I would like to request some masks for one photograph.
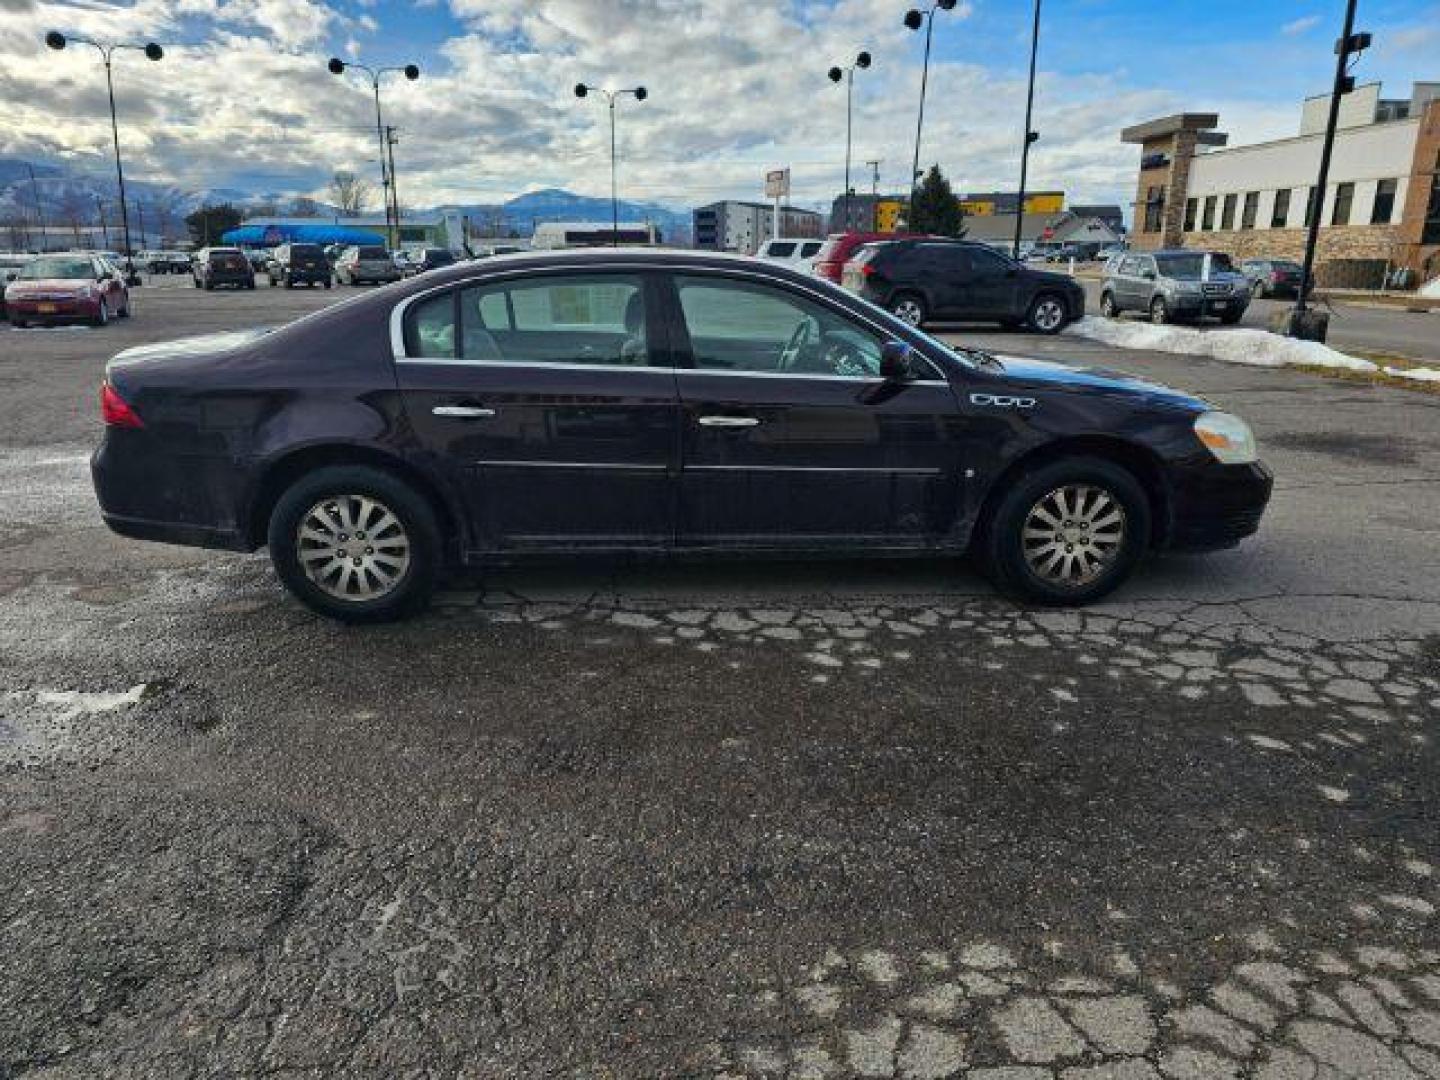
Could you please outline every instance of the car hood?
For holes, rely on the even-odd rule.
[[[1165,386],[1109,369],[1025,358],[1005,356],[1000,358],[1004,367],[1003,378],[1028,388],[1039,390],[1051,389],[1070,390],[1082,393],[1097,393],[1128,397],[1140,401],[1194,411],[1207,411],[1211,406],[1202,399]]]
[[[132,366],[154,361],[217,354],[241,348],[271,332],[273,328],[264,327],[194,336],[163,342],[129,348],[115,355],[110,362],[112,366]]]

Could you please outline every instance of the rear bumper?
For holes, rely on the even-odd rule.
[[[1170,527],[1165,546],[1171,550],[1196,551],[1232,547],[1257,531],[1273,489],[1273,472],[1259,462],[1248,465],[1210,465],[1188,471],[1175,483]]]
[[[98,316],[99,299],[79,300],[46,300],[18,299],[12,298],[5,302],[4,307],[9,317],[30,320],[89,319]]]
[[[113,532],[128,538],[179,545],[243,552],[252,550],[246,538],[235,531],[182,523],[157,521],[102,512],[102,519]]]
[[[223,285],[238,285],[247,286],[253,284],[255,279],[255,274],[251,271],[242,272],[238,271],[232,271],[218,272],[212,271],[203,279],[205,283],[218,286]]]

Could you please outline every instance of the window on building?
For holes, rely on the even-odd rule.
[[[1440,244],[1440,153],[1437,153],[1437,158],[1432,176],[1426,214],[1422,229],[1421,244]]]
[[[1224,196],[1222,207],[1221,222],[1221,229],[1227,231],[1234,229],[1235,218],[1238,196],[1234,194],[1229,194]]]
[[[1282,229],[1287,228],[1291,195],[1291,189],[1277,189],[1271,216],[1271,228]]]
[[[1252,191],[1245,194],[1240,227],[1245,230],[1251,230],[1255,228],[1258,214],[1259,191]]]
[[[1205,199],[1203,206],[1202,223],[1202,229],[1205,231],[1213,231],[1215,222],[1216,196],[1210,196]]]
[[[1197,204],[1198,200],[1195,198],[1188,198],[1186,204],[1183,228],[1184,232],[1193,232],[1195,229],[1197,210]]]
[[[1333,202],[1331,222],[1331,226],[1344,226],[1349,224],[1353,202],[1355,186],[1353,182],[1338,184]]]
[[[1316,219],[1319,207],[1319,192],[1316,186],[1312,185],[1308,187],[1304,223],[1305,227],[1310,227]]]
[[[1383,179],[1378,182],[1371,217],[1371,224],[1389,224],[1392,218],[1398,185],[1398,181],[1394,179]]]
[[[1144,232],[1160,232],[1162,228],[1165,201],[1163,188],[1159,186],[1150,186],[1147,191],[1145,206],[1144,227]]]

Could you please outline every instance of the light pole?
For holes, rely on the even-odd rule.
[[[1307,223],[1307,235],[1301,277],[1295,307],[1286,320],[1286,332],[1291,336],[1302,339],[1324,341],[1328,334],[1328,315],[1307,310],[1306,295],[1311,283],[1341,97],[1354,89],[1355,79],[1347,73],[1350,57],[1368,48],[1373,40],[1368,32],[1354,33],[1357,0],[1348,0],[1341,37],[1335,43],[1336,67],[1312,210]]]
[[[1028,166],[1028,158],[1031,145],[1039,139],[1039,133],[1032,130],[1032,117],[1042,0],[1034,0],[1033,20],[1024,135],[1022,149],[1020,180],[1012,256],[1018,260],[1020,256]]]
[[[608,91],[602,88],[580,83],[574,87],[574,93],[577,98],[586,98],[591,91],[603,95],[608,105],[610,128],[611,188],[612,216],[612,246],[618,246],[618,198],[616,152],[616,102],[619,97],[628,94],[633,95],[638,103],[647,100],[648,92],[644,86],[613,91]]]
[[[386,226],[390,248],[397,247],[398,209],[397,205],[392,227],[391,201],[394,181],[393,168],[386,170],[387,147],[380,100],[380,83],[383,75],[393,72],[403,73],[407,80],[413,81],[419,78],[420,68],[414,64],[376,68],[357,62],[331,58],[328,62],[328,70],[335,75],[341,75],[349,68],[355,68],[366,73],[371,80],[376,112],[376,127],[380,166],[382,177],[382,195],[385,205]]]
[[[904,26],[913,31],[920,29],[921,25],[925,25],[925,40],[924,55],[912,170],[911,203],[913,207],[915,190],[919,174],[919,165],[926,93],[928,80],[928,63],[930,55],[934,16],[937,10],[949,11],[955,8],[957,0],[936,0],[925,13],[917,9],[910,9],[903,18]]]
[[[130,49],[143,52],[150,61],[160,61],[164,54],[162,47],[155,42],[139,45],[120,43],[103,43],[79,37],[70,37],[53,30],[46,34],[45,41],[48,47],[57,51],[63,50],[71,42],[93,46],[101,54],[105,67],[118,187],[122,219],[126,265],[126,276],[130,284],[139,284],[133,266],[123,170],[118,132],[118,126],[113,85],[112,66],[113,55],[117,50]]]
[[[850,173],[851,161],[853,102],[853,77],[856,69],[868,69],[871,64],[871,53],[863,50],[858,53],[854,63],[844,68],[833,66],[828,70],[828,76],[831,81],[838,84],[843,78],[847,85],[846,139],[843,207],[844,232],[850,229]]]

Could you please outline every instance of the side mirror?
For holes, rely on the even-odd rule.
[[[906,383],[914,380],[916,375],[911,346],[901,341],[892,340],[886,342],[882,347],[880,359],[880,375],[883,380],[890,383]]]

